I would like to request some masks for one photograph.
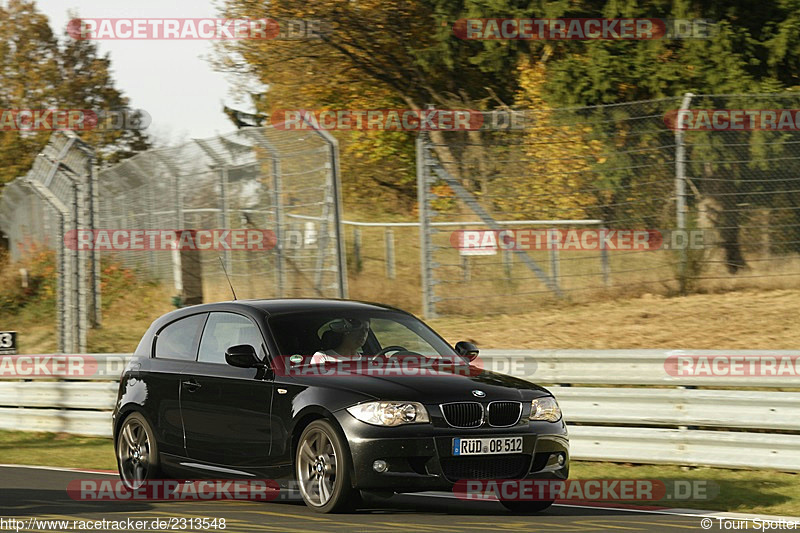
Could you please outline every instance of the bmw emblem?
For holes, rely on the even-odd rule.
[[[484,391],[480,390],[472,390],[472,394],[476,397],[480,398],[485,397],[486,393]]]

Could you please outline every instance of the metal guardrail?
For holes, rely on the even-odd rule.
[[[563,387],[549,386],[549,390],[556,396],[568,421],[574,424],[598,424],[636,426],[687,426],[710,428],[731,428],[757,430],[800,431],[800,399],[800,393],[788,392],[725,390]]]
[[[516,368],[522,371],[522,378],[533,379],[536,383],[598,385],[638,385],[756,388],[800,388],[800,366],[795,366],[795,375],[767,376],[729,376],[721,375],[677,376],[669,374],[666,367],[680,357],[705,357],[711,359],[718,356],[767,357],[800,357],[800,350],[660,350],[656,349],[584,350],[510,350],[481,350],[481,357],[488,368]]]
[[[569,428],[572,459],[618,462],[690,465],[754,469],[763,468],[796,472],[800,470],[800,435],[650,428],[586,426],[574,426]],[[795,412],[786,414],[794,417],[799,413]]]
[[[700,465],[734,468],[767,468],[800,472],[800,392],[751,390],[755,388],[800,388],[799,377],[718,376],[701,378],[669,375],[663,362],[674,356],[798,356],[797,352],[786,351],[638,350],[484,350],[481,355],[484,368],[503,371],[547,385],[558,399],[569,427],[573,459],[642,463]],[[97,364],[93,375],[63,378],[22,376],[12,379],[0,374],[0,429],[63,432],[110,437],[110,413],[116,398],[117,380],[128,354],[92,354]],[[699,389],[694,386],[715,387]]]

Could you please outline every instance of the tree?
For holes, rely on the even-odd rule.
[[[533,63],[526,59],[518,67],[520,87],[514,103],[526,113],[528,126],[524,132],[515,134],[524,136],[523,144],[516,149],[519,154],[516,158],[507,156],[506,171],[498,171],[491,181],[491,195],[495,209],[515,218],[550,219],[578,219],[589,218],[591,209],[608,201],[596,185],[595,163],[602,158],[600,141],[591,137],[591,129],[583,125],[572,123],[570,115],[550,108],[543,98],[543,91],[546,80],[546,65],[542,62]],[[518,157],[520,162],[512,173],[508,171]]]
[[[0,6],[0,109],[8,110],[37,109],[80,109],[98,112],[119,111],[132,113],[128,100],[114,85],[109,56],[98,56],[97,45],[90,41],[79,41],[66,37],[62,44],[54,34],[45,16],[37,11],[33,0],[10,0],[5,7]],[[51,132],[0,130],[0,185],[26,173],[36,156],[48,141]],[[115,162],[149,147],[149,141],[142,130],[87,130],[76,132],[82,139],[98,150],[102,162]]]
[[[318,19],[330,26],[332,31],[312,40],[229,41],[221,43],[215,62],[217,69],[253,77],[269,87],[257,110],[267,113],[276,108],[344,108],[353,109],[400,108],[423,109],[428,103],[444,109],[483,109],[494,99],[511,102],[517,89],[515,70],[521,49],[527,49],[529,43],[501,43],[461,40],[454,37],[452,23],[467,11],[479,13],[481,2],[470,1],[468,10],[458,2],[432,0],[343,2],[336,0],[226,0],[222,15],[232,18]],[[410,201],[414,196],[413,135],[406,133],[366,132],[346,136],[339,134],[343,152],[365,162],[347,174],[356,177],[346,187],[360,181],[353,191],[363,190],[365,174],[372,192],[375,184]],[[451,140],[458,134],[431,132],[441,159],[457,176],[461,171],[453,162],[462,159],[450,151]],[[480,145],[482,135],[473,132],[470,138]],[[343,157],[343,164],[354,163]]]
[[[547,93],[553,106],[593,105],[679,96],[686,92],[701,94],[729,94],[772,93],[797,86],[799,61],[795,52],[800,46],[800,18],[797,0],[758,2],[733,1],[688,4],[681,2],[666,4],[651,2],[642,3],[629,1],[596,4],[581,16],[627,17],[702,18],[716,21],[714,35],[709,39],[669,39],[646,42],[622,42],[590,41],[566,43],[559,47],[548,65]],[[690,165],[698,194],[697,201],[707,198],[720,208],[717,224],[728,270],[733,274],[747,266],[741,249],[740,228],[744,217],[736,204],[746,200],[739,183],[745,170],[741,165],[709,165],[703,162]],[[710,154],[718,161],[735,160],[736,147],[727,146],[715,133],[712,148],[701,148],[695,155],[698,160],[707,161]],[[636,179],[635,172],[618,174],[616,190],[622,192]],[[756,143],[757,136],[740,134],[738,142]],[[636,148],[632,144],[614,147],[621,154]],[[736,105],[717,101],[724,108]],[[670,142],[666,136],[660,145]],[[566,11],[558,16],[569,16]]]
[[[96,43],[89,40],[76,40],[66,35],[64,43],[60,46],[58,55],[59,81],[56,86],[56,99],[59,106],[76,109],[87,109],[97,112],[102,121],[102,114],[107,116],[112,112],[126,117],[127,125],[136,126],[137,122],[143,119],[139,111],[131,108],[129,100],[115,85],[111,72],[111,60],[108,54],[100,57]],[[96,149],[102,163],[113,164],[150,148],[151,143],[143,129],[125,127],[121,129],[114,128],[110,118],[105,124],[101,123],[97,129],[89,129],[79,134],[83,140]]]
[[[0,109],[29,109],[39,107],[49,107],[55,100],[54,90],[58,79],[58,53],[57,40],[52,33],[46,17],[36,11],[33,3],[20,0],[11,0],[6,8],[0,7]],[[21,132],[0,130],[0,183],[5,183],[25,173],[30,167],[34,158],[50,137],[48,132]]]

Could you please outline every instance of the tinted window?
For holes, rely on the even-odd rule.
[[[158,335],[156,343],[156,358],[162,358],[188,360],[195,360],[197,343],[205,320],[208,314],[199,314],[178,320],[165,327]]]
[[[371,329],[382,349],[389,346],[401,346],[411,351],[427,356],[434,356],[438,355],[436,349],[418,333],[414,332],[407,326],[399,322],[393,320],[379,319],[371,320]]]
[[[281,355],[312,355],[317,351],[332,348],[324,339],[328,331],[340,329],[346,334],[349,328],[331,328],[331,324],[341,324],[352,321],[364,322],[369,324],[369,335],[360,353],[367,355],[373,355],[383,348],[392,345],[401,346],[406,350],[430,357],[455,355],[452,349],[423,323],[414,317],[405,314],[388,311],[360,312],[350,312],[333,309],[329,311],[297,312],[269,317],[269,325]]]
[[[255,324],[249,319],[241,315],[230,313],[211,313],[203,333],[199,351],[198,361],[225,364],[225,351],[232,346],[246,344],[253,346],[259,355],[263,357],[261,333]]]

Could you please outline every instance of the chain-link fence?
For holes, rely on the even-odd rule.
[[[75,353],[86,350],[87,326],[100,322],[100,263],[102,257],[134,269],[141,277],[161,283],[168,290],[172,288],[176,305],[231,299],[226,270],[238,298],[290,297],[295,296],[347,297],[347,282],[341,224],[337,142],[327,133],[319,130],[282,131],[271,128],[249,128],[211,139],[197,140],[172,148],[149,150],[99,172],[93,170],[93,152],[71,133],[55,133],[28,175],[5,186],[0,204],[0,225],[13,261],[38,246],[46,246],[57,251],[59,351]]]
[[[473,132],[427,132],[419,136],[417,148],[424,314],[481,311],[504,312],[530,308],[531,302],[650,292],[674,294],[695,290],[796,286],[800,272],[800,125],[779,123],[797,116],[800,93],[756,96],[692,96],[594,107],[502,113],[503,121],[488,113],[483,123],[520,124],[524,127]]]
[[[706,245],[699,251],[690,249],[683,259],[687,264],[687,289],[693,289],[716,283],[731,287],[736,279],[762,286],[796,285],[800,271],[800,130],[800,93],[766,95],[692,96],[686,118],[684,175],[677,185],[678,205],[685,204],[686,226],[703,232]],[[740,131],[733,116],[729,128],[723,120],[716,128],[716,116],[707,117],[706,111],[716,109],[738,110],[743,125],[749,124],[749,115],[754,115],[760,127],[754,131]]]
[[[94,152],[71,132],[56,132],[41,153],[37,155],[32,168],[25,177],[19,178],[5,187],[0,202],[0,227],[8,240],[8,246],[13,259],[19,259],[26,251],[40,245],[56,249],[56,312],[59,350],[67,352],[85,351],[87,330],[91,323],[95,323],[100,319],[98,264],[94,251],[82,252],[64,245],[70,232],[90,230],[94,215],[93,202],[97,185],[93,168]]]
[[[694,291],[797,287],[800,264],[800,95],[693,96],[594,107],[485,114],[482,131],[420,133],[417,140],[418,221],[350,222],[347,247],[343,236],[336,142],[326,132],[312,129],[296,131],[256,128],[165,149],[150,150],[100,172],[92,172],[91,154],[72,134],[55,134],[29,174],[4,187],[0,224],[15,260],[27,243],[43,243],[59,250],[59,320],[68,346],[80,347],[87,323],[100,320],[98,255],[111,255],[179,295],[199,279],[199,297],[207,301],[231,298],[223,265],[239,297],[348,296],[347,264],[355,298],[387,302],[416,311],[421,289],[423,314],[517,312],[550,300],[582,301],[648,293],[677,294]],[[203,230],[260,232],[271,246],[254,249],[220,242],[192,255],[175,247],[63,246],[71,229],[99,232],[173,232],[179,236]]]
[[[215,230],[219,240],[197,255],[205,300],[229,299],[231,295],[225,275],[226,270],[239,298],[299,296],[341,297],[347,293],[345,264],[340,236],[340,206],[336,143],[325,131],[282,131],[271,128],[251,128],[211,139],[193,141],[177,147],[144,152],[100,173],[100,208],[99,227],[166,231],[171,230]],[[116,252],[124,262],[160,281],[175,284],[177,292],[184,288],[186,269],[180,269],[187,256],[160,249]],[[235,243],[226,232],[261,236],[259,241]]]

